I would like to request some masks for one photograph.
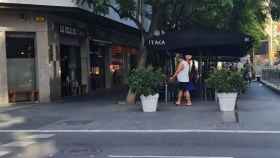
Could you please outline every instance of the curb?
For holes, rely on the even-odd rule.
[[[279,94],[280,92],[280,86],[278,86],[269,82],[264,80],[260,80],[260,82],[274,91],[278,92]]]

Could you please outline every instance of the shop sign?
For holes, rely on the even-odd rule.
[[[156,46],[162,46],[166,45],[166,44],[165,40],[150,40],[148,41],[149,45]]]
[[[62,24],[59,24],[59,32],[62,34],[70,35],[75,36],[85,36],[86,34],[85,30],[74,26]]]

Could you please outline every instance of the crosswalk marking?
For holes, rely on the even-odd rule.
[[[280,134],[280,131],[272,130],[273,131],[254,130],[210,130],[192,129],[164,129],[160,130],[0,130],[0,133],[221,133],[240,134]]]
[[[35,135],[24,136],[22,140],[21,138],[22,141],[16,141],[1,145],[0,148],[0,149],[2,148],[6,149],[15,148],[25,148],[31,145],[37,143],[31,140],[34,139],[47,139],[52,137],[56,135],[54,134],[33,134]],[[10,151],[0,151],[0,158],[9,154],[10,154]]]
[[[0,151],[0,157],[2,157],[7,155],[11,152],[7,151]]]
[[[47,139],[52,137],[56,134],[39,134],[37,135],[32,135],[24,137],[26,139]]]
[[[35,143],[36,142],[30,141],[14,141],[16,142],[12,142],[7,144],[2,145],[1,147],[26,147],[31,145]]]
[[[226,157],[210,156],[166,156],[162,155],[162,156],[149,155],[145,155],[141,156],[142,155],[137,156],[129,155],[108,155],[108,157],[113,158],[234,158],[232,157]]]

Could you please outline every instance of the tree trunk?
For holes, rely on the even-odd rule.
[[[132,90],[129,90],[127,95],[126,100],[127,104],[132,105],[134,105],[136,100],[136,95],[135,94],[130,91]]]
[[[146,63],[147,54],[147,50],[145,44],[145,37],[143,34],[141,38],[140,49],[140,56],[137,67],[138,68],[144,67]],[[136,98],[136,94],[134,94],[130,89],[127,95],[126,100],[127,104],[131,104],[131,105],[135,104]]]
[[[141,36],[140,51],[140,57],[138,63],[137,68],[145,67],[147,58],[147,53],[148,53],[147,49],[145,45],[145,41],[147,38],[148,37],[152,36],[153,33],[157,28],[160,17],[160,15],[157,8],[155,7],[153,7],[153,11],[152,15],[153,17],[151,23],[150,28],[148,33],[146,33],[143,22],[144,22],[144,12],[145,11],[141,10],[141,27],[139,27],[139,28],[141,32]],[[128,104],[135,104],[136,94],[132,93],[130,89],[128,93],[126,99]],[[142,1],[141,1],[142,3],[144,2]],[[144,8],[139,8],[142,9]],[[159,7],[158,5],[157,7]]]
[[[147,53],[147,49],[145,45],[145,41],[146,37],[145,39],[144,35],[142,35],[140,47],[140,57],[138,62],[138,66],[137,67],[139,68],[144,67],[146,63]]]

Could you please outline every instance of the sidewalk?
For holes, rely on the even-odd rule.
[[[252,83],[246,94],[242,95],[238,103],[238,113],[223,113],[218,111],[218,105],[214,102],[195,101],[193,107],[176,107],[172,104],[160,104],[158,113],[142,113],[140,105],[120,105],[113,101],[108,99],[95,101],[88,99],[83,101],[75,102],[56,103],[44,105],[38,105],[28,108],[5,112],[12,117],[22,117],[25,121],[20,124],[16,124],[2,129],[13,129],[20,130],[24,129],[33,130],[104,130],[152,130],[171,129],[186,130],[190,129],[211,130],[269,130],[280,131],[280,121],[279,117],[280,111],[280,96],[261,84],[257,83]]]
[[[275,83],[264,80],[261,80],[262,83],[273,90],[280,93],[280,84],[277,82],[273,82]]]

